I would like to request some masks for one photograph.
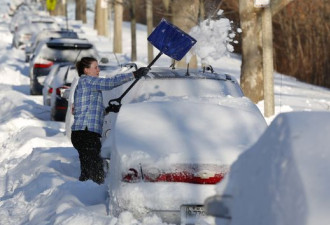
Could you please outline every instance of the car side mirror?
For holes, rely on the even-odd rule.
[[[134,67],[136,71],[138,69],[137,65],[134,63],[127,63],[123,65],[121,65],[121,67],[125,67],[130,69]]]
[[[105,57],[102,57],[100,61],[100,62],[104,64],[109,63],[109,59]]]
[[[216,196],[212,196],[206,199],[204,203],[205,209],[206,214],[211,216],[227,219],[231,220],[230,219],[232,218],[230,214],[230,210],[233,200],[232,196],[230,195],[214,195]]]
[[[65,89],[62,95],[62,97],[68,100],[70,96],[70,89]]]

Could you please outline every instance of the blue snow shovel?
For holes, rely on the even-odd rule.
[[[147,67],[150,69],[152,65],[156,62],[163,53],[175,60],[180,61],[191,48],[197,41],[192,37],[174,25],[168,22],[163,18],[161,21],[150,35],[149,34],[148,41],[160,51],[158,54]],[[119,98],[114,99],[110,100],[108,104],[109,106],[105,109],[106,113],[113,112],[117,113],[120,109],[121,105],[121,101],[122,99],[138,81],[140,79],[136,79],[125,91]]]

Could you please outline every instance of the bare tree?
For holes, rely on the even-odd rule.
[[[76,20],[80,20],[84,23],[87,23],[86,10],[86,0],[76,0]]]
[[[153,30],[153,7],[152,0],[146,0],[146,8],[147,30],[148,36],[150,35]],[[153,47],[149,42],[148,44],[148,62],[150,63],[153,59],[154,58],[153,51]]]
[[[123,0],[115,0],[114,7],[114,49],[114,53],[122,53],[122,30],[123,12]]]
[[[136,37],[136,0],[130,0],[130,6],[131,24],[131,61],[136,61],[137,59],[137,54]]]
[[[275,67],[278,72],[292,75],[300,80],[310,83],[323,86],[330,87],[330,79],[328,75],[330,68],[329,57],[330,59],[330,42],[328,41],[330,38],[330,3],[324,0],[314,0],[313,2],[309,1],[296,1],[291,4],[284,10],[283,10],[274,17],[274,22],[276,39],[274,48],[276,56]]]
[[[197,25],[198,23],[199,7],[199,0],[184,0],[186,1],[178,0],[172,0],[171,8],[172,12],[172,20],[173,24],[177,26],[184,31],[188,33],[192,27]],[[197,68],[197,60],[196,56],[195,56],[190,59],[189,66],[192,68]],[[186,60],[186,56],[180,61],[178,62],[176,66],[179,67],[183,67],[185,68],[187,64]]]
[[[98,35],[107,36],[108,36],[108,2],[105,0],[97,0],[95,4],[95,20],[94,29],[96,29],[98,33]]]
[[[52,15],[61,16],[66,16],[66,5],[67,3],[63,1],[57,1],[56,7],[54,11],[53,10]]]
[[[241,86],[244,93],[249,98],[256,103],[264,98],[263,93],[264,88],[263,84],[264,82],[263,78],[262,43],[261,26],[262,28],[261,17],[261,10],[254,7],[254,0],[239,0],[239,8],[240,22],[242,30],[242,55],[241,78]],[[272,0],[271,3],[271,8],[272,14],[279,12],[283,8],[293,0]]]

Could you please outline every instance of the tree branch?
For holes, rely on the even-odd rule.
[[[272,15],[273,16],[283,9],[284,7],[293,1],[294,0],[273,0],[271,1],[270,2],[270,3]]]

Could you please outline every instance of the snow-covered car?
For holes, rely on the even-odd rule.
[[[34,14],[31,10],[27,5],[25,5],[16,10],[15,14],[13,15],[9,25],[9,29],[11,33],[14,33],[18,27],[22,24],[26,23],[29,19],[30,18],[34,16]]]
[[[13,46],[16,48],[25,48],[28,44],[30,41],[32,36],[37,33],[44,29],[59,29],[59,25],[56,22],[52,17],[41,17],[39,16],[22,24],[18,27],[14,33],[13,38]]]
[[[78,75],[74,64],[70,62],[64,62],[66,63],[57,64],[53,66],[49,74],[46,78],[44,84],[42,92],[43,92],[43,99],[44,105],[47,105],[51,107],[50,119],[56,121],[64,121],[68,104],[67,99],[63,96],[65,91],[70,88],[72,82]]]
[[[330,196],[329,192],[330,186],[328,172],[330,168],[329,134],[330,130],[330,112],[312,112],[302,111],[297,112],[282,113],[277,116],[257,142],[240,156],[233,164],[229,173],[224,182],[217,186],[217,195],[208,198],[205,202],[206,213],[211,216],[203,223],[215,225],[228,224],[234,225],[251,224],[283,225],[284,224],[325,225],[329,224],[330,217],[329,213],[330,203]]]
[[[193,220],[195,215],[203,214],[203,203],[206,198],[215,194],[215,185],[221,181],[239,155],[256,142],[267,127],[264,118],[255,104],[245,97],[236,79],[232,76],[209,71],[160,68],[154,67],[149,72],[147,76],[138,81],[122,100],[119,113],[110,112],[105,119],[102,147],[102,156],[110,159],[110,167],[106,182],[109,186],[109,211],[111,215],[117,216],[124,211],[130,211],[138,220],[147,215],[155,214],[161,217],[164,222],[177,223]],[[129,84],[118,87],[112,91],[103,92],[104,100],[112,102],[122,94]]]
[[[25,49],[25,53],[26,57],[25,61],[27,62],[30,60],[30,56],[34,51],[40,42],[43,41],[47,40],[51,38],[79,38],[77,33],[75,31],[71,30],[64,29],[56,30],[45,29],[34,35],[31,37],[30,44],[31,45],[26,46]]]
[[[87,56],[91,56],[99,58],[98,52],[97,51],[92,43],[85,39],[63,38],[51,38],[50,40],[41,42],[39,44],[36,48],[31,58],[30,63],[30,93],[33,95],[41,95],[44,81],[46,77],[49,73],[53,65],[65,62],[69,62],[73,63],[78,60],[82,57]]]

